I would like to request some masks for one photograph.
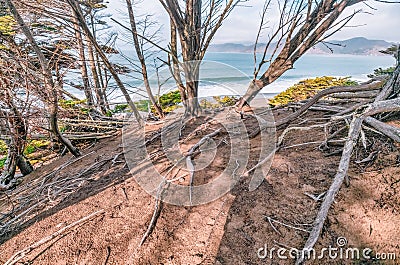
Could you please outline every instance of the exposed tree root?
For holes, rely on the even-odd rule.
[[[306,256],[306,251],[310,251],[314,246],[318,239],[323,227],[325,221],[328,214],[329,209],[333,202],[335,197],[341,186],[347,174],[351,156],[355,145],[356,145],[361,129],[362,122],[362,118],[356,116],[352,121],[349,132],[349,136],[342,154],[342,156],[337,173],[331,186],[329,189],[321,206],[318,214],[313,228],[308,239],[305,244],[302,255],[297,259],[296,264],[302,264],[304,261],[304,256]]]
[[[181,178],[167,180],[167,175],[171,172],[174,167],[184,159],[186,160],[187,169],[188,169],[190,177],[189,186],[189,195],[191,205],[192,203],[192,192],[194,177],[195,168],[192,161],[193,157],[197,154],[197,150],[205,143],[210,139],[215,136],[219,134],[223,129],[218,129],[213,132],[201,138],[199,142],[192,146],[186,154],[174,165],[168,170],[162,183],[160,183],[156,196],[155,205],[152,217],[147,229],[140,242],[139,245],[140,248],[151,234],[155,227],[159,216],[160,216],[163,204],[162,199],[162,194],[166,187],[168,187],[168,184]]]
[[[394,74],[377,96],[373,103],[360,107],[353,116],[349,131],[347,140],[345,144],[339,166],[333,182],[328,190],[315,220],[313,228],[306,242],[302,251],[296,260],[296,264],[302,264],[305,262],[305,258],[313,248],[318,240],[322,230],[330,208],[336,196],[347,176],[347,172],[350,164],[350,160],[355,146],[361,134],[365,138],[362,129],[362,125],[364,121],[394,140],[399,140],[399,130],[382,122],[370,117],[371,116],[383,112],[400,111],[400,98],[396,98],[389,100],[383,100],[391,94],[387,91],[392,91],[391,84],[395,84],[398,77],[399,65],[398,65]]]
[[[91,220],[100,215],[105,213],[105,211],[104,210],[100,210],[89,215],[71,224],[44,238],[20,251],[19,251],[9,258],[4,265],[11,265],[15,264],[25,257],[34,250],[51,241],[63,235],[68,232],[72,229],[81,225]]]

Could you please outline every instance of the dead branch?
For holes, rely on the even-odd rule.
[[[391,100],[383,100],[387,94],[387,90],[383,89],[378,95],[373,103],[360,108],[364,112],[354,114],[352,122],[351,122],[347,140],[344,147],[342,155],[336,175],[332,184],[328,191],[317,215],[312,231],[303,248],[303,255],[300,255],[296,261],[296,264],[303,264],[305,255],[304,254],[312,249],[318,240],[332,203],[342,184],[346,180],[351,157],[353,150],[362,131],[362,127],[363,121],[367,119],[369,116],[384,112],[393,111],[400,111],[400,98],[396,98]],[[394,75],[388,82],[389,84],[398,79],[398,76]],[[398,64],[396,69],[400,69],[400,64]]]
[[[289,228],[300,231],[308,233],[309,233],[311,232],[302,228],[297,227],[292,225],[287,224],[274,219],[268,216],[265,216],[265,217],[273,227],[274,228],[274,226],[272,224],[272,223],[276,223],[284,226],[288,228]],[[277,233],[281,234],[280,232]]]
[[[338,106],[331,106],[319,104],[315,104],[314,106],[309,107],[308,111],[309,110],[315,111],[332,112],[337,113],[343,111],[343,108]],[[286,107],[293,109],[300,109],[306,103],[291,103]]]
[[[111,132],[109,133],[96,133],[80,135],[78,134],[70,134],[66,133],[62,134],[68,135],[68,138],[72,140],[98,140],[113,137],[117,136],[120,133],[118,132]]]
[[[393,140],[397,142],[400,142],[400,128],[387,124],[376,119],[371,117],[367,117],[365,120],[365,122],[381,133],[385,135]]]
[[[282,126],[294,120],[306,111],[312,106],[320,99],[324,97],[335,93],[346,92],[358,92],[373,89],[375,89],[381,85],[381,81],[374,81],[372,80],[357,86],[350,87],[348,86],[334,87],[323,90],[319,92],[305,104],[299,108],[296,112],[282,119],[275,122],[276,127]],[[257,127],[254,131],[249,134],[249,138],[253,138],[259,134],[264,129],[268,128],[268,125],[264,125]]]
[[[279,137],[278,140],[277,145],[278,147],[282,145],[284,138],[289,132],[296,130],[302,131],[311,130],[317,128],[325,128],[329,125],[327,124],[321,124],[323,125],[318,124],[317,125],[313,125],[308,127],[289,127],[285,129]]]
[[[368,98],[374,98],[378,95],[379,91],[380,90],[371,90],[369,91],[364,91],[353,93],[349,92],[343,93],[336,93],[331,95],[330,97],[340,99],[355,99],[359,98],[363,99]]]
[[[158,190],[157,195],[155,202],[155,206],[151,220],[146,231],[141,240],[139,244],[139,247],[141,247],[150,235],[154,229],[156,225],[159,216],[160,216],[162,208],[162,203],[163,203],[161,199],[162,194],[162,190],[165,183],[161,183]]]
[[[351,156],[355,145],[356,145],[361,129],[362,121],[363,119],[359,117],[354,117],[349,129],[348,139],[345,145],[342,156],[337,173],[331,186],[327,192],[324,200],[321,206],[319,211],[313,228],[308,239],[305,244],[302,252],[309,252],[313,247],[317,241],[327,216],[329,209],[333,202],[337,192],[338,192],[346,176],[350,161]],[[300,255],[300,257],[296,260],[296,264],[302,264],[304,260],[304,255]]]
[[[192,206],[192,197],[193,185],[195,168],[192,161],[192,157],[196,151],[196,150],[200,148],[203,144],[214,136],[220,133],[222,129],[219,129],[203,137],[198,143],[191,147],[187,154],[186,155],[186,163],[190,176],[190,181],[189,186],[190,184],[189,191],[189,195],[190,203]]]
[[[356,164],[359,164],[368,163],[375,160],[379,152],[380,151],[375,151],[371,153],[370,153],[368,157],[364,158],[365,159],[355,161]]]
[[[307,192],[304,193],[304,194],[312,199],[317,202],[318,201],[322,200],[323,196],[327,193],[325,192],[324,192],[316,196]]]
[[[20,251],[19,251],[12,256],[4,265],[11,265],[15,264],[20,260],[30,253],[34,250],[43,245],[61,236],[70,230],[83,224],[91,220],[100,215],[105,213],[105,211],[104,210],[100,210],[89,215],[73,223],[42,239],[35,243]]]

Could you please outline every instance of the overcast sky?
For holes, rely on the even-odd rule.
[[[378,3],[372,0],[367,3],[378,10],[374,10],[362,3],[349,8],[346,13],[354,12],[356,10],[361,9],[366,12],[357,15],[350,23],[348,27],[335,34],[331,39],[340,40],[356,37],[365,37],[371,39],[380,39],[392,42],[400,42],[400,4],[390,4]],[[234,10],[216,35],[213,43],[225,43],[229,42],[238,43],[254,43],[255,38],[260,19],[260,11],[265,0],[249,0],[245,5],[249,7],[238,7]],[[154,18],[162,25],[163,31],[164,39],[168,40],[169,20],[165,12],[158,0],[144,0],[135,7],[135,12],[142,14],[154,14]],[[125,14],[125,0],[109,0],[109,7],[112,9],[111,13],[116,14],[122,10]],[[269,26],[273,27],[275,22],[271,19]],[[276,8],[272,7],[271,12],[272,18]],[[117,17],[122,15],[113,15]]]

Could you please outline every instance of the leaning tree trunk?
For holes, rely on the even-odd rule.
[[[185,86],[184,86],[180,75],[179,60],[178,61],[177,35],[176,28],[172,20],[170,20],[170,29],[171,39],[170,43],[171,49],[171,53],[169,58],[171,58],[172,63],[172,65],[170,61],[169,67],[170,65],[170,71],[175,81],[180,92],[181,98],[181,100],[186,108],[187,97],[186,90]]]
[[[144,83],[146,91],[150,100],[156,111],[161,118],[165,116],[161,108],[154,97],[150,86],[145,58],[143,49],[140,45],[137,33],[137,28],[131,0],[126,0],[130,21],[132,34],[133,36],[134,44],[137,55],[141,65],[141,69]]]
[[[106,112],[105,104],[100,85],[99,78],[97,70],[95,57],[94,54],[93,47],[89,38],[87,38],[88,45],[88,49],[89,63],[92,75],[93,82],[94,86],[94,89],[97,101],[97,104],[103,114],[107,113]]]
[[[239,101],[237,105],[238,110],[242,110],[243,106],[248,105],[255,96],[266,86],[270,84],[279,78],[288,70],[293,68],[294,63],[310,49],[320,42],[326,32],[330,30],[336,21],[347,7],[349,7],[365,0],[344,0],[339,3],[330,0],[328,1],[321,1],[311,13],[311,9],[312,1],[309,1],[309,11],[306,19],[300,20],[302,14],[300,9],[293,17],[293,21],[286,33],[286,41],[278,55],[269,66],[265,73],[261,76],[259,80],[254,80],[249,86],[246,93]],[[261,62],[260,66],[267,62],[266,60]],[[299,21],[303,21],[301,25]],[[297,28],[298,32],[294,32]]]
[[[58,90],[62,90],[55,86],[53,79],[52,74],[49,68],[48,62],[43,53],[39,47],[33,36],[31,30],[27,26],[20,15],[18,11],[15,7],[12,0],[5,0],[8,6],[15,19],[20,26],[25,36],[26,36],[34,51],[38,57],[40,65],[41,66],[44,79],[45,87],[48,92],[50,96],[51,100],[49,108],[50,118],[51,131],[64,146],[76,157],[81,155],[78,149],[73,146],[69,140],[62,136],[59,130],[58,125],[57,117],[58,107]]]
[[[76,16],[73,16],[74,24],[75,35],[77,43],[79,53],[79,57],[80,61],[79,63],[83,82],[83,87],[88,106],[91,107],[93,106],[93,97],[88,75],[88,72],[86,62],[85,49],[83,41],[81,32],[80,31],[79,24],[76,18]]]
[[[67,0],[67,3],[70,5],[77,17],[81,27],[93,46],[107,68],[110,72],[114,79],[117,85],[124,96],[136,119],[139,124],[143,125],[143,120],[137,108],[131,98],[128,91],[125,87],[118,74],[115,69],[94,37],[87,24],[83,15],[80,7],[78,3],[74,0]]]

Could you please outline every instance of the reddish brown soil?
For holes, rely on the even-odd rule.
[[[249,178],[242,179],[229,194],[209,204],[193,207],[184,207],[164,205],[155,229],[141,248],[137,247],[147,228],[154,210],[154,198],[149,195],[136,183],[123,163],[113,165],[110,161],[98,171],[87,173],[94,176],[77,191],[59,203],[51,205],[7,238],[2,238],[0,248],[0,262],[4,263],[16,252],[29,246],[60,229],[100,209],[104,209],[105,213],[60,237],[34,250],[20,261],[32,264],[224,264],[294,264],[293,260],[261,259],[257,256],[258,249],[265,246],[269,248],[283,246],[301,248],[308,236],[307,232],[288,228],[276,222],[269,223],[267,217],[291,226],[309,229],[315,218],[320,204],[304,194],[320,195],[329,188],[341,156],[325,156],[318,148],[318,143],[294,147],[289,146],[309,142],[322,141],[324,137],[323,128],[312,131],[290,132],[285,139],[283,146],[275,156],[271,170],[262,185],[252,193],[248,191]],[[348,246],[373,249],[374,253],[395,252],[399,257],[397,261],[387,261],[375,264],[400,264],[400,182],[399,151],[389,144],[378,142],[373,147],[380,152],[375,163],[357,165],[353,163],[350,172],[350,187],[343,186],[325,224],[323,234],[317,244],[317,250],[330,245],[335,246],[338,237],[345,237],[348,241]],[[96,161],[113,156],[122,151],[120,136],[113,139],[101,141],[83,153],[96,152],[58,173],[66,176],[76,174]],[[43,175],[72,158],[67,156],[37,170],[26,179],[25,183],[40,180]],[[309,264],[353,264],[349,260],[333,260],[314,261]],[[355,160],[361,160],[368,156],[368,152],[358,151],[355,155]],[[257,136],[251,142],[252,148],[257,149],[260,140]],[[206,133],[201,133],[187,145],[196,143]],[[220,162],[226,159],[224,152],[218,152]],[[305,118],[321,117],[311,112]],[[361,261],[354,264],[372,264],[372,261]],[[288,114],[278,111],[275,116],[283,116]],[[212,169],[217,172],[218,164]],[[200,182],[209,181],[203,177]],[[153,149],[160,144],[155,142]]]

